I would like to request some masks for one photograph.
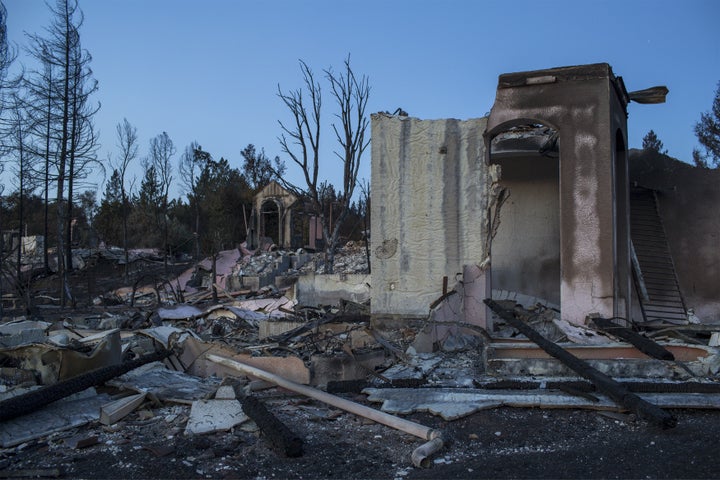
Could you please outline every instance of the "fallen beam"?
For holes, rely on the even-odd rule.
[[[592,384],[583,380],[564,379],[560,380],[545,380],[541,381],[531,378],[493,379],[479,379],[473,380],[474,386],[479,389],[490,390],[532,390],[543,389],[550,390],[557,389],[561,390],[568,387],[578,391],[591,393],[596,391]],[[624,380],[616,380],[630,391],[638,394],[644,393],[720,394],[720,384],[716,382],[680,381],[660,381],[628,379]],[[365,388],[370,388],[368,384]]]
[[[629,328],[621,326],[608,319],[600,318],[593,318],[592,321],[600,330],[623,339],[633,345],[639,350],[649,356],[657,359],[673,361],[675,360],[673,353],[669,351],[654,341],[641,335]]]
[[[665,429],[676,427],[677,421],[675,417],[657,406],[646,401],[630,391],[612,378],[593,368],[584,361],[576,357],[554,343],[546,339],[534,329],[516,317],[514,313],[505,309],[491,299],[485,299],[484,301],[488,307],[510,325],[519,331],[549,354],[559,360],[574,371],[592,382],[600,392],[604,393],[618,404],[623,406],[638,416]]]
[[[647,355],[641,352],[636,348],[626,343],[614,343],[602,345],[584,345],[568,343],[563,346],[566,351],[583,360],[608,360],[621,359],[650,360]],[[516,338],[509,340],[496,338],[488,345],[493,352],[493,358],[549,358],[550,356],[533,342]],[[665,344],[664,347],[673,354],[676,360],[691,362],[706,358],[710,355],[712,349],[705,345],[675,344]]]
[[[96,386],[150,362],[161,360],[170,355],[172,351],[162,351],[146,355],[138,359],[120,364],[103,367],[78,376],[13,397],[0,402],[0,422],[14,418],[37,410],[51,403],[91,387]]]
[[[291,458],[303,456],[303,441],[269,411],[262,402],[255,397],[251,396],[245,396],[241,401],[243,412],[255,422],[262,433],[273,447],[284,455]]]
[[[113,425],[136,409],[145,400],[146,394],[144,393],[137,393],[139,394],[132,395],[116,400],[101,407],[100,418],[100,422],[104,425]]]
[[[206,358],[210,361],[232,368],[240,373],[273,383],[288,390],[302,394],[341,409],[426,440],[427,442],[416,449],[412,455],[413,464],[418,467],[424,467],[429,466],[429,457],[443,447],[443,441],[441,431],[412,422],[330,394],[308,386],[296,383],[279,376],[231,359],[212,354],[208,354]]]

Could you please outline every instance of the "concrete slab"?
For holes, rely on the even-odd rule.
[[[553,408],[582,408],[619,411],[624,409],[605,396],[597,393],[592,394],[599,400],[597,402],[557,391],[547,390],[495,390],[443,388],[439,389],[422,389],[400,388],[385,389],[367,388],[362,391],[368,395],[368,400],[374,402],[382,402],[381,411],[394,414],[407,414],[417,411],[426,411],[439,416],[446,420],[453,420],[480,410],[501,406]],[[716,409],[720,408],[720,394],[675,394],[642,393],[638,395],[643,399],[660,407],[673,408],[689,408]]]
[[[236,400],[236,395],[233,387],[228,385],[221,385],[218,389],[215,395],[215,399],[220,400]]]
[[[355,355],[354,358],[346,354],[336,354],[331,356],[315,355],[311,357],[310,363],[310,367],[312,374],[311,385],[325,385],[330,381],[358,380],[368,376],[368,370],[373,371],[375,367],[381,364],[385,358],[385,354],[384,350],[374,350],[369,352]]]
[[[106,394],[97,394],[94,387],[52,403],[35,412],[10,420],[5,421],[0,423],[0,444],[4,448],[9,448],[34,439],[43,437],[55,432],[67,430],[99,419],[101,406],[110,400],[110,396]]]
[[[295,293],[299,303],[305,305],[338,305],[342,299],[358,303],[364,303],[370,299],[371,276],[364,274],[344,274],[316,275],[300,276],[295,286]]]
[[[193,402],[190,414],[185,430],[185,434],[202,434],[229,430],[235,426],[247,421],[249,418],[242,410],[241,404],[236,400],[215,400],[201,400]]]
[[[301,326],[307,322],[287,319],[270,319],[266,317],[265,319],[259,321],[258,326],[259,330],[257,335],[260,341],[272,336],[281,334]]]

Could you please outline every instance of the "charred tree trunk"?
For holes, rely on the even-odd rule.
[[[212,266],[211,270],[212,280],[212,286],[211,284],[213,302],[218,304],[218,296],[216,284],[217,280],[217,268],[216,270],[217,251],[212,254]]]
[[[30,413],[58,400],[91,387],[105,382],[150,362],[161,360],[170,355],[171,351],[160,351],[122,364],[106,366],[55,384],[40,388],[18,396],[10,398],[0,403],[0,422]]]

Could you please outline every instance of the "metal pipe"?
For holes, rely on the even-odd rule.
[[[336,396],[309,386],[297,383],[261,369],[224,357],[212,354],[208,354],[206,358],[210,361],[226,366],[244,374],[273,383],[283,388],[318,400],[335,407],[415,436],[428,441],[413,452],[412,457],[413,464],[417,467],[428,467],[430,456],[442,448],[443,444],[442,432],[374,409]]]

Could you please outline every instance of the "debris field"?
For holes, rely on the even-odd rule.
[[[308,304],[291,278],[317,270],[320,256],[299,252],[262,252],[249,256],[238,250],[219,255],[217,277],[211,280],[202,263],[167,281],[114,288],[99,294],[87,308],[72,311],[46,304],[36,316],[8,315],[0,326],[0,478],[562,478],[587,477],[716,478],[711,435],[720,424],[720,390],[717,339],[720,326],[688,323],[640,329],[599,318],[582,328],[561,322],[556,306],[509,292],[496,292],[485,302],[495,315],[492,332],[467,324],[438,324],[433,314],[448,298],[428,306],[428,320],[397,329],[381,330],[372,326],[367,300],[333,290],[334,303]],[[350,244],[337,261],[356,273],[362,248]],[[249,286],[265,270],[273,270],[272,284]]]

